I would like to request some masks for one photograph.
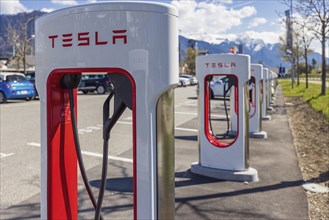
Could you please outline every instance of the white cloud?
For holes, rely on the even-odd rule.
[[[189,36],[198,35],[201,33],[207,33],[215,35],[222,34],[229,30],[242,24],[242,19],[249,17],[256,14],[256,8],[251,6],[246,6],[239,9],[228,9],[223,3],[219,2],[209,2],[211,1],[196,2],[195,0],[187,1],[180,0],[178,1],[172,1],[173,5],[178,8],[179,12],[179,28],[184,36]],[[231,1],[226,1],[227,3]]]
[[[49,13],[55,10],[56,9],[50,8],[42,8],[40,11],[44,12]]]
[[[76,0],[51,0],[51,2],[55,4],[66,5],[76,5],[78,4]]]
[[[87,0],[87,3],[96,3],[98,1],[96,0]]]
[[[258,18],[254,18],[251,22],[248,27],[250,28],[259,26],[267,23],[268,22],[267,19],[262,17],[263,18],[256,17]]]
[[[30,12],[33,11],[27,8],[23,5],[21,4],[19,0],[12,0],[10,1],[1,1],[0,4],[0,14],[15,14],[23,12]]]

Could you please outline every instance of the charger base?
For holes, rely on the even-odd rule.
[[[193,162],[191,166],[191,171],[192,173],[217,179],[222,180],[234,181],[239,182],[258,182],[259,180],[258,175],[258,171],[255,169],[250,167],[244,171],[225,170],[221,169],[214,168],[202,166],[199,162]]]

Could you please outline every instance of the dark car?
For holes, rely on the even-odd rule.
[[[0,72],[0,103],[4,103],[11,99],[24,99],[29,100],[34,99],[34,98],[36,94],[34,86],[30,81],[25,78],[24,74],[18,73],[6,73]]]
[[[113,85],[109,79],[107,74],[89,74],[87,75],[82,75],[82,78],[78,88],[78,91],[82,91],[85,95],[86,94],[89,92],[97,92],[97,94],[104,94],[113,90]]]

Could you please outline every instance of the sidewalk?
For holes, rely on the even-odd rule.
[[[279,87],[274,105],[274,109],[271,114],[272,120],[263,122],[263,130],[268,133],[268,139],[250,139],[250,166],[258,170],[260,182],[254,183],[248,183],[221,181],[192,174],[189,170],[191,163],[198,161],[198,149],[197,134],[185,131],[176,131],[175,151],[176,185],[175,191],[176,197],[176,219],[295,219],[308,219],[308,206],[305,192],[301,186],[302,178],[288,122],[283,96]],[[103,204],[103,213],[104,219],[132,219],[132,164],[130,163],[110,160],[109,169],[109,176],[107,188],[111,192],[106,194]],[[1,212],[1,219],[16,219],[39,218],[39,213],[39,195]],[[93,219],[93,211],[86,193],[83,189],[79,196],[79,219]],[[99,166],[87,171],[96,193],[98,189],[101,166]],[[197,130],[197,117],[180,126]],[[127,157],[132,152],[126,152],[120,157]]]

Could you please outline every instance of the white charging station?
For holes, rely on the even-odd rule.
[[[269,79],[268,68],[263,68],[263,72],[262,87],[263,102],[262,103],[262,120],[271,120],[271,116],[267,115],[267,111],[269,106],[269,87]]]
[[[262,101],[263,103],[262,96],[262,85],[261,87],[263,76],[263,66],[260,64],[251,64],[251,77],[250,92],[249,97],[250,101],[249,112],[249,133],[250,137],[259,138],[267,138],[267,132],[263,131],[262,130]]]
[[[268,111],[272,111],[274,109],[271,106],[272,93],[271,89],[272,90],[271,82],[272,80],[272,76],[271,72],[268,68],[264,68],[264,70],[266,73],[266,92],[267,90],[266,99],[266,107]]]
[[[270,74],[271,81],[270,86],[271,84],[271,104],[273,104],[275,99],[275,95],[277,84],[277,80],[278,76],[275,72],[271,71],[269,71],[271,75]]]
[[[174,185],[174,94],[173,89],[178,83],[178,16],[176,8],[167,4],[146,2],[124,2],[118,1],[83,5],[60,10],[44,15],[36,21],[36,83],[40,98],[41,112],[41,219],[77,219],[77,158],[73,147],[72,128],[69,116],[69,106],[67,89],[62,89],[59,82],[63,76],[69,74],[81,74],[85,72],[119,74],[129,79],[132,90],[128,95],[132,95],[133,165],[134,219],[173,219],[175,206]]]
[[[258,181],[258,173],[256,169],[249,167],[249,136],[248,123],[249,119],[247,94],[248,90],[248,82],[250,78],[250,58],[248,55],[226,54],[212,54],[214,55],[200,56],[196,57],[196,76],[199,82],[199,154],[199,162],[192,163],[191,172],[197,174],[219,179],[235,181],[243,181],[254,182]],[[233,111],[237,118],[237,131],[234,139],[228,142],[217,138],[210,128],[210,120],[209,113],[211,109],[210,102],[210,82],[213,77],[225,77],[230,86],[231,96],[235,103],[235,107],[230,106],[230,111]],[[234,89],[234,95],[231,94]]]

